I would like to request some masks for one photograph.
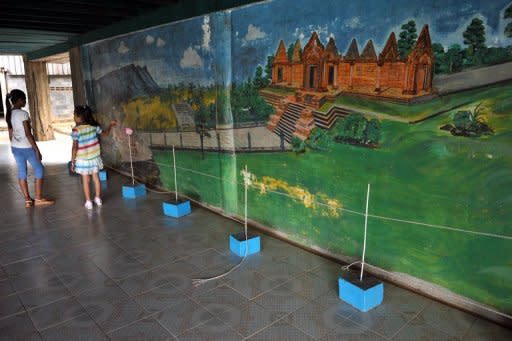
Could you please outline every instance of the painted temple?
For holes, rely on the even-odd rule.
[[[355,38],[351,42],[345,55],[340,54],[336,45],[334,38],[330,38],[326,46],[322,44],[316,32],[313,33],[303,50],[298,39],[295,43],[291,59],[288,58],[284,41],[280,41],[272,66],[272,86],[278,86],[299,89],[311,92],[343,92],[382,97],[406,101],[416,97],[432,94],[433,56],[428,26],[425,24],[412,50],[405,59],[401,59],[395,34],[391,33],[381,53],[377,55],[372,40],[368,41],[360,54]]]
[[[290,59],[288,56],[284,41],[280,41],[272,66],[272,78],[271,87],[281,87],[294,89],[294,96],[281,97],[268,91],[260,92],[267,102],[276,108],[275,114],[270,116],[267,128],[290,142],[294,136],[302,140],[307,138],[314,127],[331,128],[338,116],[346,116],[349,112],[341,108],[334,107],[326,113],[317,110],[327,101],[334,101],[338,95],[343,94],[410,103],[422,99],[432,98],[434,94],[432,83],[434,60],[428,26],[425,25],[410,53],[402,60],[395,35],[391,33],[381,53],[377,55],[372,40],[368,41],[360,54],[355,38],[351,42],[345,55],[339,53],[334,38],[330,38],[326,46],[322,44],[317,33],[313,33],[303,50],[298,39],[295,44]]]

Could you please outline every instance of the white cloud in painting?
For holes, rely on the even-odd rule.
[[[249,24],[248,26],[248,30],[246,36],[243,38],[247,41],[251,41],[264,38],[266,37],[266,33],[256,26]]]
[[[122,54],[124,54],[130,51],[130,50],[126,45],[123,40],[120,44],[117,51]]]
[[[208,51],[210,50],[211,31],[210,26],[210,17],[205,15],[202,26],[203,34],[202,48]]]
[[[156,44],[156,46],[160,48],[161,47],[163,47],[166,43],[163,39],[159,38],[158,37]]]
[[[347,28],[354,29],[362,27],[362,25],[360,17],[354,16],[356,17],[349,18],[343,21],[343,26]]]
[[[318,26],[310,25],[308,27],[309,31],[310,29],[311,34],[316,31],[319,36],[324,36],[328,35],[328,26],[326,25],[323,26],[317,25]]]
[[[148,45],[152,44],[155,40],[153,36],[149,35],[147,35],[145,40]]]
[[[191,47],[188,47],[184,52],[183,58],[180,60],[180,64],[181,68],[193,68],[197,69],[202,67],[203,63],[201,58],[197,52],[196,50]]]

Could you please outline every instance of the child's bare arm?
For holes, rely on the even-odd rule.
[[[106,129],[102,131],[101,135],[103,136],[107,136],[109,135],[112,128],[113,127],[117,125],[117,120],[113,120]]]
[[[72,149],[72,153],[71,160],[74,162],[75,161],[78,148],[78,141],[74,140],[76,141],[73,141]]]

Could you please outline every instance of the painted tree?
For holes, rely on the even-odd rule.
[[[292,60],[293,52],[294,48],[294,44],[292,42],[288,47],[287,52],[287,56],[289,61],[291,62]]]
[[[446,71],[449,73],[458,72],[462,70],[464,57],[464,52],[461,47],[461,46],[457,44],[452,44],[454,45],[451,45],[446,53],[445,58]]]
[[[265,67],[265,79],[269,82],[266,84],[270,84],[272,79],[272,66],[274,58],[273,54],[269,56],[267,56],[267,63]]]
[[[254,86],[258,89],[264,88],[268,84],[268,80],[267,79],[263,77],[263,69],[259,64],[256,69],[254,78],[253,82]]]
[[[485,28],[482,20],[478,18],[474,18],[468,26],[465,32],[463,32],[464,44],[468,46],[467,50],[469,55],[472,56],[477,52],[486,48],[485,41],[486,40],[485,35]]]
[[[413,47],[417,39],[417,35],[416,24],[414,20],[411,20],[401,26],[402,31],[399,33],[398,47],[402,60],[409,54]]]
[[[505,28],[505,29],[504,33],[506,37],[512,37],[512,22],[509,22]],[[504,19],[512,19],[512,3],[505,11],[504,15]]]
[[[434,55],[435,65],[434,72],[437,74],[446,72],[444,65],[445,53],[443,45],[440,43],[436,43],[432,44],[432,51]]]

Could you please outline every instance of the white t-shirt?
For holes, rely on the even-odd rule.
[[[11,122],[13,131],[12,132],[12,137],[11,146],[18,148],[32,148],[30,143],[26,136],[24,127],[23,122],[26,121],[30,121],[30,117],[27,111],[19,109],[13,109],[11,116]]]

